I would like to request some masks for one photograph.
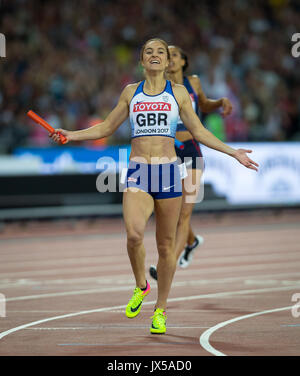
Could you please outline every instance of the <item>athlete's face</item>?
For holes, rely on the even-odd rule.
[[[152,41],[148,43],[147,43],[144,49],[142,57],[142,66],[147,70],[161,71],[162,70],[164,71],[167,67],[169,63],[168,55],[166,49],[166,48],[161,42],[157,41]]]
[[[179,50],[175,47],[170,46],[169,48],[170,54],[170,63],[167,70],[168,73],[174,73],[182,69],[185,64],[185,60],[181,57],[181,54]]]

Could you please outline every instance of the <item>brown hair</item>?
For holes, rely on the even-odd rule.
[[[162,43],[166,50],[167,54],[167,57],[169,61],[170,59],[170,53],[168,47],[168,45],[163,39],[159,38],[152,38],[148,40],[143,44],[143,45],[140,52],[140,61],[144,60],[143,59],[143,55],[145,48],[147,44],[153,41],[157,41],[161,43]]]

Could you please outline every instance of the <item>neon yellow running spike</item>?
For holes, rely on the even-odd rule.
[[[157,308],[154,313],[154,314],[151,318],[153,319],[150,331],[153,334],[162,334],[166,333],[166,321],[167,317],[166,312],[162,309]]]
[[[128,318],[132,318],[136,317],[139,313],[140,312],[143,300],[149,293],[151,289],[150,285],[147,280],[147,285],[145,290],[142,290],[138,287],[135,288],[133,295],[128,304],[126,308],[126,315]]]

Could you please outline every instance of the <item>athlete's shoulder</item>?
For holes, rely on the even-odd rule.
[[[172,85],[173,93],[180,107],[181,107],[182,103],[186,101],[189,96],[188,92],[185,86],[181,84],[173,83]]]
[[[125,91],[129,93],[131,92],[135,92],[135,91],[141,82],[142,81],[130,84],[127,84],[124,89],[123,92],[125,92]]]
[[[201,95],[202,91],[202,87],[200,79],[198,75],[194,74],[195,75],[188,76],[189,81],[192,87],[193,88],[197,95]]]
[[[181,84],[179,84],[172,82],[172,88],[175,95],[175,93],[178,94],[183,95],[188,92],[187,91],[187,90],[185,86]]]
[[[188,77],[188,78],[191,84],[198,84],[200,83],[200,79],[198,75],[194,74],[189,76]]]
[[[136,90],[140,83],[141,82],[136,82],[138,83],[127,84],[124,88],[122,92],[121,97],[125,98],[129,101],[131,100]]]
[[[138,82],[137,82],[129,84],[126,85],[127,88],[135,88],[136,89],[141,83],[142,82],[144,81],[140,81]]]
[[[188,78],[191,79],[199,79],[199,76],[196,74],[191,74],[193,75],[189,75]]]

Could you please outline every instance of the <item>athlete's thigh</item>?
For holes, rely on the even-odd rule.
[[[127,231],[134,229],[142,231],[145,227],[147,222],[153,211],[154,207],[154,201],[151,195],[143,191],[139,190],[132,191],[129,187],[123,194],[123,216],[126,228]]]
[[[162,243],[172,241],[175,239],[177,225],[181,208],[182,196],[171,198],[165,199],[155,200],[155,207],[156,229],[156,237],[158,242]]]

